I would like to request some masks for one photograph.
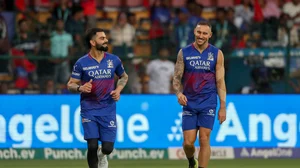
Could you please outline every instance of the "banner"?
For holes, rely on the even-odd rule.
[[[282,158],[300,158],[300,148],[236,148],[234,149],[235,157],[236,158],[262,158],[266,159]]]
[[[79,95],[4,95],[0,97],[0,148],[86,148],[86,142],[83,138],[83,132],[81,124],[79,100]],[[211,145],[215,147],[234,147],[232,148],[255,147],[259,148],[266,147],[270,148],[283,147],[300,147],[300,125],[299,121],[300,107],[298,103],[300,99],[300,95],[229,95],[227,98],[227,119],[221,126],[216,117],[214,127],[211,134]],[[182,110],[175,95],[122,95],[120,100],[117,104],[117,121],[118,128],[115,147],[119,149],[140,148],[166,149],[170,147],[181,147],[183,140],[181,125],[181,116]],[[195,145],[199,147],[197,139]]]
[[[234,159],[234,151],[232,147],[212,147],[211,150],[211,159]],[[168,148],[168,151],[169,159],[176,160],[186,160],[186,156],[184,151],[182,147],[170,147],[172,148]],[[200,150],[200,148],[196,148],[194,156],[197,158]]]
[[[122,159],[126,160],[133,159],[155,159],[153,160],[160,159],[168,159],[168,153],[166,149],[145,149],[140,148],[136,149],[115,149],[109,156],[110,159]]]
[[[9,148],[7,149],[0,149],[0,160],[16,159],[23,160],[43,159],[50,160],[72,160],[77,159],[75,160],[86,159],[87,157],[87,150],[85,149],[76,149],[78,148],[70,149],[53,149],[55,148],[34,149],[22,148],[24,149],[18,148]],[[168,153],[166,149],[145,149],[140,148],[136,149],[114,149],[114,151],[109,155],[109,159],[127,159],[125,160],[134,159],[168,159]]]

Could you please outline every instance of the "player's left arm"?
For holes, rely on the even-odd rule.
[[[218,115],[218,119],[219,119],[221,125],[226,119],[226,92],[225,75],[224,60],[224,56],[221,50],[219,50],[217,59],[216,70],[216,80],[217,90],[220,102],[220,107]]]
[[[120,75],[118,80],[116,89],[114,90],[121,92],[126,85],[128,81],[128,76],[126,72],[124,71],[125,72],[121,75]]]
[[[120,98],[120,94],[123,89],[126,85],[128,81],[128,76],[124,69],[123,64],[122,66],[121,60],[118,61],[120,61],[117,67],[116,68],[116,73],[119,78],[117,84],[116,89],[111,92],[110,94],[115,101],[118,101]]]

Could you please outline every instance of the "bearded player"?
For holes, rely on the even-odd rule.
[[[211,153],[210,142],[210,135],[213,128],[217,108],[217,98],[219,95],[220,105],[218,113],[218,118],[221,125],[226,119],[226,112],[225,108],[226,100],[226,88],[224,78],[225,73],[224,66],[224,57],[222,51],[209,43],[208,42],[212,35],[211,26],[208,22],[199,22],[194,29],[195,41],[191,44],[181,49],[178,54],[175,69],[173,81],[173,87],[177,96],[179,104],[183,106],[182,121],[182,126],[184,139],[183,146],[186,156],[189,162],[189,168],[207,168]],[[194,144],[199,131],[200,150],[197,161],[194,157],[195,149]]]
[[[72,74],[68,84],[68,89],[73,92],[78,92],[81,96],[80,101],[82,122],[84,133],[84,138],[87,142],[88,149],[87,158],[89,168],[108,168],[107,156],[113,151],[117,128],[116,115],[116,103],[120,98],[120,93],[128,81],[128,76],[124,70],[122,63],[118,56],[108,53],[108,40],[103,30],[98,28],[92,28],[87,31],[86,36],[86,43],[90,49],[89,53],[77,60],[73,68]],[[114,80],[115,74],[119,77],[116,88],[114,85]],[[98,151],[98,141],[101,141],[101,147]]]

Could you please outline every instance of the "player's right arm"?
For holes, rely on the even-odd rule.
[[[182,90],[181,92],[182,87],[181,83],[183,74],[184,72],[185,65],[184,64],[182,51],[181,49],[178,53],[177,60],[175,66],[173,80],[173,89],[175,93],[177,96],[179,104],[186,106],[187,104],[187,99],[185,95],[183,95]]]
[[[69,91],[77,93],[76,92],[90,93],[92,89],[92,79],[90,79],[90,81],[85,83],[84,85],[81,85],[81,81],[79,79],[73,78],[71,77],[67,85]]]
[[[82,68],[79,62],[77,61],[74,66],[73,69],[71,77],[67,85],[68,90],[74,93],[78,92],[89,93],[91,92],[92,88],[92,79],[90,79],[90,81],[85,83],[84,85],[81,85],[82,72],[83,72]]]

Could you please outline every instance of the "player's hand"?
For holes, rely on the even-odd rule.
[[[180,105],[185,106],[187,105],[187,99],[185,95],[181,93],[178,93],[177,95],[178,101]]]
[[[220,124],[222,124],[226,119],[226,109],[224,108],[220,108],[218,114],[218,119]]]
[[[116,90],[113,90],[113,92],[112,90],[110,94],[114,100],[117,101],[120,99],[120,92]]]
[[[84,85],[80,86],[79,91],[83,93],[90,93],[92,89],[92,81],[94,80],[90,79],[90,81],[85,83]]]

